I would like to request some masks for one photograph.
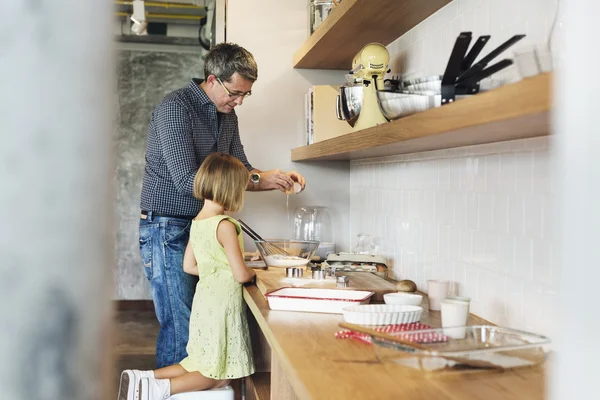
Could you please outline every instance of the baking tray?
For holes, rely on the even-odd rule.
[[[313,288],[282,288],[266,294],[269,306],[273,310],[299,311],[304,312],[329,313],[333,313],[342,314],[344,308],[355,305],[368,303],[374,294],[372,291],[348,290],[327,289]]]
[[[502,327],[485,325],[451,328],[443,328],[389,333],[406,341],[420,344],[419,349],[372,336],[375,353],[380,362],[390,362],[416,369],[427,371],[434,371],[445,370],[463,367],[458,363],[452,360],[461,358],[484,361],[504,369],[533,366],[544,362],[550,349],[550,341],[547,337],[523,331]]]

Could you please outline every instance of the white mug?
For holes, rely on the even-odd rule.
[[[428,280],[428,289],[429,309],[431,310],[440,311],[440,302],[446,298],[448,294],[449,282],[444,280]]]
[[[449,299],[441,300],[441,314],[442,326],[444,329],[444,333],[452,338],[460,339],[465,337],[466,331],[465,325],[467,325],[469,312],[469,303],[462,301]]]

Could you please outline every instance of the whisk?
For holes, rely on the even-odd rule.
[[[285,250],[265,240],[254,231],[244,222],[240,219],[237,219],[243,231],[254,240],[257,242],[260,242],[263,249],[267,254],[272,255],[290,255]]]

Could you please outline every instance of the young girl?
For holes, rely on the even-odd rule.
[[[194,186],[194,196],[204,200],[204,206],[192,223],[189,242],[186,249],[183,268],[185,272],[199,276],[191,312],[188,348],[188,357],[178,364],[152,371],[127,370],[122,373],[118,400],[164,400],[173,394],[217,388],[228,385],[231,380],[250,375],[255,372],[241,285],[254,279],[256,273],[245,265],[243,255],[243,243],[241,229],[237,221],[225,215],[225,211],[238,211],[242,208],[245,189],[248,183],[249,173],[242,163],[233,156],[214,152],[206,158],[195,177]]]

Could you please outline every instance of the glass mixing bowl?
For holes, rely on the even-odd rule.
[[[305,266],[309,263],[311,258],[314,254],[319,245],[319,241],[299,240],[284,240],[277,239],[273,240],[254,241],[262,257],[268,267],[282,268],[291,267],[300,267]]]

